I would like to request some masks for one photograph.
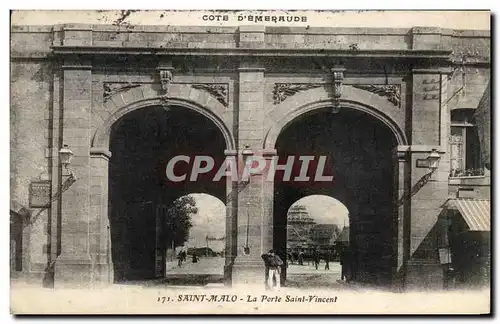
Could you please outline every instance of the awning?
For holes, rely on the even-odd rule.
[[[491,207],[490,200],[474,199],[454,199],[448,202],[450,207],[458,210],[467,224],[470,231],[491,231],[490,212]]]

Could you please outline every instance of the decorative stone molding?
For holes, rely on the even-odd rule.
[[[335,67],[331,69],[331,71],[333,75],[333,81],[332,85],[333,87],[332,91],[333,95],[333,103],[334,105],[331,112],[336,113],[340,110],[340,100],[342,93],[342,88],[345,68],[341,67]]]
[[[398,162],[407,162],[409,155],[407,151],[398,151],[397,150],[396,155]]]
[[[161,88],[163,90],[163,94],[160,98],[161,104],[162,106],[167,107],[168,105],[168,87],[173,81],[173,72],[174,68],[171,66],[171,62],[168,62],[164,64],[163,63],[156,69],[159,73]]]
[[[400,85],[377,85],[369,84],[371,85],[356,84],[352,84],[353,87],[357,88],[371,92],[380,96],[386,97],[389,102],[396,106],[400,107],[400,102],[401,92]]]
[[[273,94],[274,104],[279,104],[289,97],[301,91],[305,91],[310,89],[317,88],[323,86],[323,84],[311,83],[294,83],[296,84],[290,83],[276,83],[274,87]]]
[[[223,106],[227,107],[228,105],[228,85],[226,84],[215,84],[211,83],[209,84],[192,84],[191,87],[195,89],[203,90],[207,92],[216,98]]]
[[[130,83],[103,83],[104,90],[104,94],[103,96],[104,102],[108,101],[114,94],[126,91],[130,89],[135,88],[141,86],[141,85],[136,83],[132,83],[128,82]]]
[[[92,147],[90,150],[90,154],[91,158],[102,158],[106,160],[108,162],[112,155],[112,152],[105,148],[100,148]]]
[[[166,92],[164,93],[167,94],[168,90],[168,85],[172,82],[173,78],[173,74],[171,69],[160,69],[159,71],[160,77],[160,81],[162,89]]]

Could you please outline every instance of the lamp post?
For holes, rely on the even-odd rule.
[[[438,168],[439,167],[440,155],[437,151],[436,149],[432,149],[432,150],[428,157],[427,158],[428,163],[428,167],[430,171],[429,175],[429,179],[430,181],[433,177],[433,175]]]
[[[241,153],[242,154],[243,164],[243,171],[247,168],[251,167],[247,165],[248,158],[254,154],[253,150],[251,149],[249,145],[245,145],[245,146]],[[248,174],[248,175],[245,179],[241,179],[246,183],[248,183],[250,180],[250,174]],[[242,174],[243,176],[243,173]]]
[[[247,220],[246,237],[246,243],[244,249],[245,254],[250,254],[249,241],[249,237],[250,215],[249,210],[250,206],[250,202],[247,202],[246,204],[247,208],[246,213],[247,211]]]
[[[428,157],[427,156],[428,165],[429,169],[433,172],[438,169],[440,159],[440,155],[437,151],[436,149],[432,149],[432,150]]]
[[[68,174],[71,179],[76,180],[76,177],[73,171],[69,167],[69,166],[74,155],[74,154],[68,146],[65,143],[61,149],[60,148],[59,155],[61,165],[65,168],[66,171],[68,171]]]
[[[246,242],[244,248],[244,252],[246,255],[250,254],[249,241],[249,237],[250,215],[249,210],[250,206],[250,202],[248,200],[246,203],[247,222],[246,235]],[[245,171],[245,169],[251,167],[247,165],[248,159],[248,158],[254,154],[253,150],[251,149],[249,145],[245,145],[245,146],[241,153],[243,161],[243,165],[244,165],[243,171]],[[245,185],[249,183],[250,181],[250,173],[248,173],[247,177],[245,177],[242,181]]]

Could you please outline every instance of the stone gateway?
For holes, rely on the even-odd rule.
[[[443,289],[448,278],[438,251],[446,247],[441,216],[449,197],[460,199],[466,187],[472,198],[489,199],[490,177],[479,158],[473,115],[482,98],[490,78],[490,31],[444,29],[425,27],[395,29],[294,27],[290,28],[254,26],[251,21],[275,21],[282,17],[242,17],[250,25],[238,27],[124,26],[71,24],[48,26],[11,26],[11,206],[27,206],[23,218],[11,207],[11,225],[19,229],[10,241],[15,242],[13,274],[50,287],[85,287],[159,278],[165,273],[164,250],[159,240],[156,205],[166,205],[189,193],[209,193],[226,203],[224,280],[227,285],[263,283],[264,266],[260,256],[271,249],[286,258],[286,212],[300,198],[314,194],[328,195],[342,202],[349,210],[349,234],[353,255],[353,281],[402,289]],[[285,181],[263,181],[267,174],[257,171],[244,180],[185,181],[177,185],[166,185],[166,163],[171,157],[205,155],[220,161],[258,156],[285,162],[289,156],[327,156],[333,160],[329,185],[296,186]],[[59,153],[65,144],[73,154],[71,162],[63,167]],[[49,199],[29,190],[40,182],[46,182]],[[418,167],[416,161],[424,159],[434,162]],[[280,274],[286,284],[286,269]]]

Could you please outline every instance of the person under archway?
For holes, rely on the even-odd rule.
[[[340,254],[341,274],[341,280],[346,282],[350,282],[351,278],[351,262],[352,258],[350,248],[348,247],[343,247],[341,250]]]
[[[320,254],[318,250],[315,250],[313,256],[314,261],[315,269],[318,270],[318,268],[320,261]]]
[[[324,255],[325,266],[325,270],[330,270],[329,264],[331,259],[331,254],[330,250],[326,250],[325,254]]]
[[[281,271],[281,267],[283,266],[283,262],[279,256],[272,250],[267,253],[262,255],[262,260],[263,258],[267,271],[267,288],[272,290],[275,289],[280,289],[281,285],[281,277],[280,279]],[[275,286],[273,285],[275,281]]]

